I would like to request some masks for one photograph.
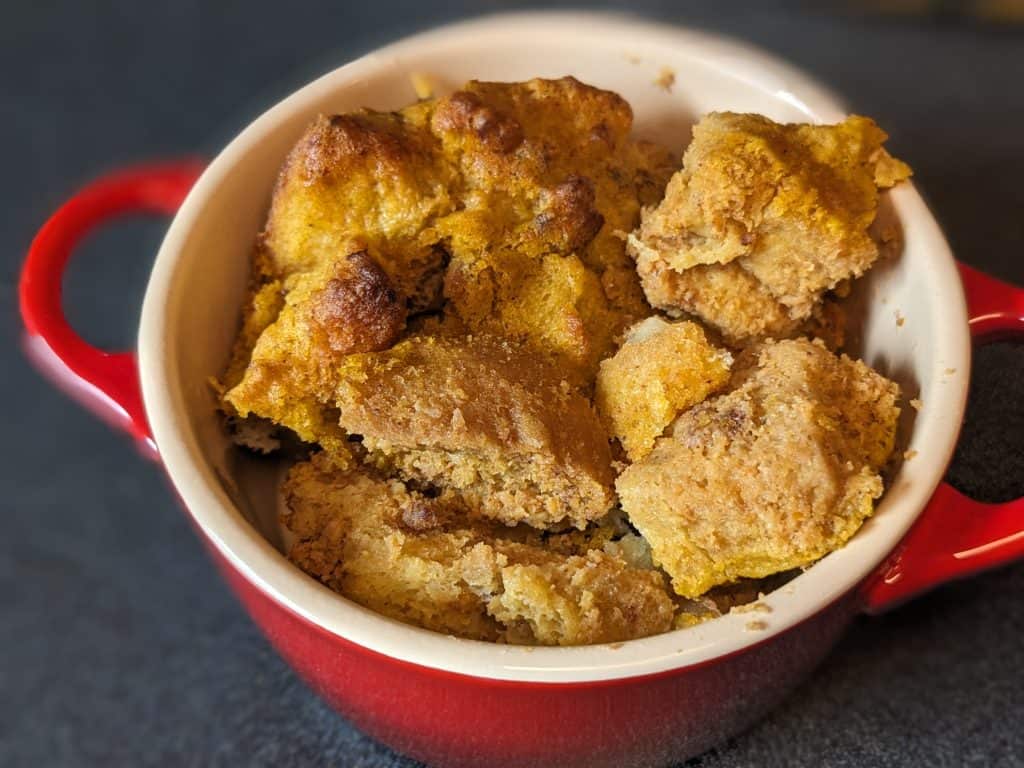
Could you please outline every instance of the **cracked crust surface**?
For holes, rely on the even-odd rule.
[[[616,484],[623,508],[651,546],[655,562],[670,574],[677,594],[694,599],[714,586],[745,577],[757,578],[809,564],[845,543],[873,511],[873,503],[884,490],[879,472],[892,453],[898,415],[898,387],[860,362],[832,354],[819,342],[794,340],[766,343],[749,348],[737,362],[729,390],[683,413],[646,458],[624,470]]]
[[[622,557],[588,545],[588,540],[562,541],[558,549],[542,542],[535,531],[507,527],[468,517],[451,497],[427,498],[396,480],[384,480],[359,470],[337,471],[322,453],[292,468],[284,487],[287,509],[283,520],[296,538],[289,557],[308,573],[354,601],[396,620],[467,638],[523,644],[566,645],[617,642],[667,631],[671,627],[676,607],[661,573],[633,565]]]
[[[641,225],[629,238],[629,251],[634,258],[649,302],[671,313],[691,313],[718,329],[729,342],[743,344],[759,338],[788,336],[810,316],[824,294],[844,280],[863,274],[879,256],[878,246],[867,232],[877,213],[878,191],[910,176],[910,169],[881,148],[887,136],[871,119],[853,115],[838,125],[779,124],[757,114],[709,113],[693,129],[693,140],[684,156],[683,167],[669,182],[662,203],[644,211]]]
[[[457,157],[464,185],[465,210],[439,221],[436,228],[452,257],[445,286],[448,316],[462,321],[470,330],[529,341],[552,356],[577,382],[591,384],[600,359],[613,348],[614,337],[632,322],[651,313],[619,233],[631,230],[639,221],[640,206],[655,203],[675,166],[668,152],[654,145],[629,138],[633,112],[620,96],[564,78],[556,81],[534,80],[516,87],[493,83],[469,83],[463,91],[438,104],[432,123],[449,156]]]
[[[580,529],[609,511],[614,501],[613,474],[607,436],[589,401],[560,379],[547,363],[510,342],[481,336],[456,338],[413,335],[388,351],[349,356],[340,366],[334,401],[340,410],[340,424],[348,433],[361,435],[370,461],[404,478],[433,487],[454,491],[481,514],[511,524],[525,522],[542,529],[567,523]]]
[[[351,352],[381,347],[400,330],[402,316],[444,309],[438,333],[484,332],[523,342],[563,367],[576,385],[591,387],[599,360],[613,348],[615,334],[650,311],[619,233],[637,225],[641,206],[655,203],[674,168],[668,151],[628,137],[633,117],[627,102],[615,94],[566,78],[516,83],[470,82],[453,94],[387,113],[366,110],[316,119],[289,154],[278,179],[268,219],[253,264],[257,277],[246,314],[254,319],[240,339],[224,383],[228,410],[276,420],[311,440],[334,406],[319,394],[333,389],[332,366]],[[382,289],[362,293],[346,285],[339,293],[337,271],[354,257],[365,261]],[[304,402],[299,412],[290,415],[265,388],[285,368],[291,369],[278,386]],[[326,348],[305,338],[319,328],[330,340]],[[312,329],[305,303],[323,304]],[[279,297],[272,306],[260,292],[265,285]]]

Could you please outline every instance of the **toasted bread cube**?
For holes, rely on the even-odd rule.
[[[624,470],[616,485],[624,511],[651,545],[654,561],[671,575],[676,593],[694,599],[712,587],[744,577],[757,578],[809,564],[845,543],[869,516],[884,487],[879,472],[893,451],[898,415],[899,387],[860,362],[831,354],[821,342],[794,340],[766,343],[749,348],[736,363],[729,391],[684,412],[646,458]]]
[[[878,191],[910,176],[910,169],[881,148],[887,136],[871,119],[853,115],[837,125],[778,124],[758,114],[710,113],[694,127],[694,137],[684,157],[683,168],[669,181],[664,199],[657,207],[644,210],[640,227],[630,235],[628,249],[636,260],[647,299],[662,310],[695,314],[730,338],[744,343],[762,336],[782,335],[809,317],[825,292],[846,279],[863,274],[879,256],[879,248],[867,231],[877,213]],[[724,279],[753,284],[727,293],[721,287]],[[748,293],[758,300],[741,300],[740,293]],[[689,276],[684,280],[672,280],[672,274]]]
[[[565,383],[543,357],[517,344],[484,336],[447,337],[422,335],[410,337],[389,350],[348,356],[338,370],[339,383],[333,400],[339,408],[341,427],[350,434],[361,435],[370,460],[380,469],[410,481],[458,493],[474,511],[510,525],[524,522],[542,529],[570,525],[580,529],[610,511],[614,501],[610,446],[604,429],[589,400]]]
[[[669,323],[657,317],[651,317],[635,325],[628,331],[623,345],[614,356],[602,362],[598,375],[595,400],[599,411],[610,425],[612,434],[619,439],[631,461],[638,461],[650,452],[655,440],[680,413],[700,402],[727,382],[732,358],[729,352],[717,348],[708,342],[700,326],[691,322]]]

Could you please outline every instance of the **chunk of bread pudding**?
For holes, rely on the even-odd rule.
[[[729,390],[683,413],[645,459],[628,467],[615,483],[624,509],[651,547],[655,562],[671,576],[676,593],[693,599],[715,586],[746,577],[756,578],[809,564],[845,543],[872,512],[874,502],[884,490],[880,472],[893,450],[898,414],[898,386],[858,361],[831,353],[821,342],[792,340],[764,343],[747,349],[736,363]]]

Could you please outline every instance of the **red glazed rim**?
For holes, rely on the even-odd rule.
[[[943,583],[1003,565],[1024,557],[1024,498],[996,504],[983,503],[969,498],[943,481],[912,529],[865,587],[862,597],[866,611],[873,613],[885,611]],[[971,334],[977,344],[1012,338],[1024,340],[1024,290],[1002,282],[964,264],[958,264],[967,299]]]
[[[66,321],[62,308],[63,273],[76,245],[98,226],[120,216],[154,214],[173,215],[202,170],[203,164],[194,158],[182,161],[145,165],[111,174],[85,187],[59,209],[38,232],[32,243],[23,267],[19,288],[19,299],[25,330],[25,347],[27,355],[73,398],[137,440],[145,453],[155,456],[155,448],[143,408],[136,360],[133,352],[105,352],[85,342]]]
[[[228,562],[251,583],[295,613],[330,632],[394,658],[432,668],[509,681],[582,682],[649,675],[720,658],[766,640],[815,614],[866,578],[908,530],[939,481],[953,448],[966,397],[969,350],[963,297],[948,245],[912,184],[891,192],[907,241],[926,247],[930,261],[924,278],[930,281],[926,321],[937,327],[948,354],[936,358],[948,371],[931,396],[932,411],[915,426],[912,446],[920,452],[918,463],[898,476],[876,515],[846,547],[832,554],[765,600],[771,609],[764,632],[745,632],[748,618],[736,613],[689,629],[614,646],[523,649],[456,639],[395,623],[347,601],[301,573],[248,524],[233,505],[220,480],[202,458],[203,450],[190,426],[174,357],[167,346],[175,331],[167,318],[181,298],[180,262],[198,222],[238,172],[253,149],[266,143],[293,115],[314,113],[347,83],[369,81],[392,61],[414,62],[423,51],[473,54],[474,50],[513,50],[525,36],[559,51],[567,41],[613,51],[624,45],[642,45],[654,55],[691,57],[797,106],[812,119],[832,120],[844,111],[834,97],[801,73],[755,49],[701,33],[669,29],[614,17],[566,14],[493,17],[412,37],[342,68],[304,88],[253,123],[215,159],[188,196],[174,220],[158,256],[146,296],[140,333],[140,371],[147,413],[168,474],[199,527]],[[943,578],[972,571],[972,567],[952,573],[932,571],[916,585],[907,575],[881,581],[904,584],[898,598],[874,585],[865,598],[870,608],[880,609]],[[88,382],[129,414],[132,393],[100,381],[89,366],[67,366],[69,373]],[[51,271],[42,277],[54,282],[66,256],[48,261],[29,260],[25,276],[44,261]],[[913,563],[914,539],[909,536],[900,551],[905,575]],[[36,294],[23,282],[23,309],[28,327],[40,332],[24,302]]]

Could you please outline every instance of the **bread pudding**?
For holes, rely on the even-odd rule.
[[[910,174],[882,145],[886,135],[868,118],[852,117],[837,126],[781,125],[757,115],[709,114],[699,122],[681,164],[667,149],[633,136],[631,107],[619,95],[566,78],[518,83],[470,82],[453,93],[390,112],[364,111],[316,118],[284,160],[264,229],[256,238],[248,296],[231,359],[217,385],[221,406],[240,446],[281,453],[292,465],[281,491],[291,561],[341,595],[396,620],[469,639],[516,644],[569,645],[622,642],[705,621],[748,601],[846,542],[874,509],[895,444],[899,387],[861,362],[842,355],[842,293],[880,257],[872,231],[880,191]]]
[[[837,125],[780,125],[756,114],[710,113],[697,124],[680,172],[673,177],[660,204],[644,212],[642,224],[629,238],[629,252],[635,257],[647,299],[657,308],[677,316],[684,313],[698,317],[733,343],[745,344],[759,338],[789,335],[812,316],[825,291],[864,273],[879,256],[879,247],[867,230],[876,218],[878,191],[908,177],[910,168],[884,151],[885,133],[869,118],[854,116]]]
[[[800,339],[764,342],[744,349],[736,363],[727,390],[682,413],[646,457],[624,470],[616,485],[624,512],[650,544],[654,558],[671,577],[677,594],[696,598],[712,587],[745,577],[756,578],[807,565],[844,543],[870,514],[884,487],[879,472],[893,451],[898,412],[898,386],[859,362],[832,354],[821,342]]]

